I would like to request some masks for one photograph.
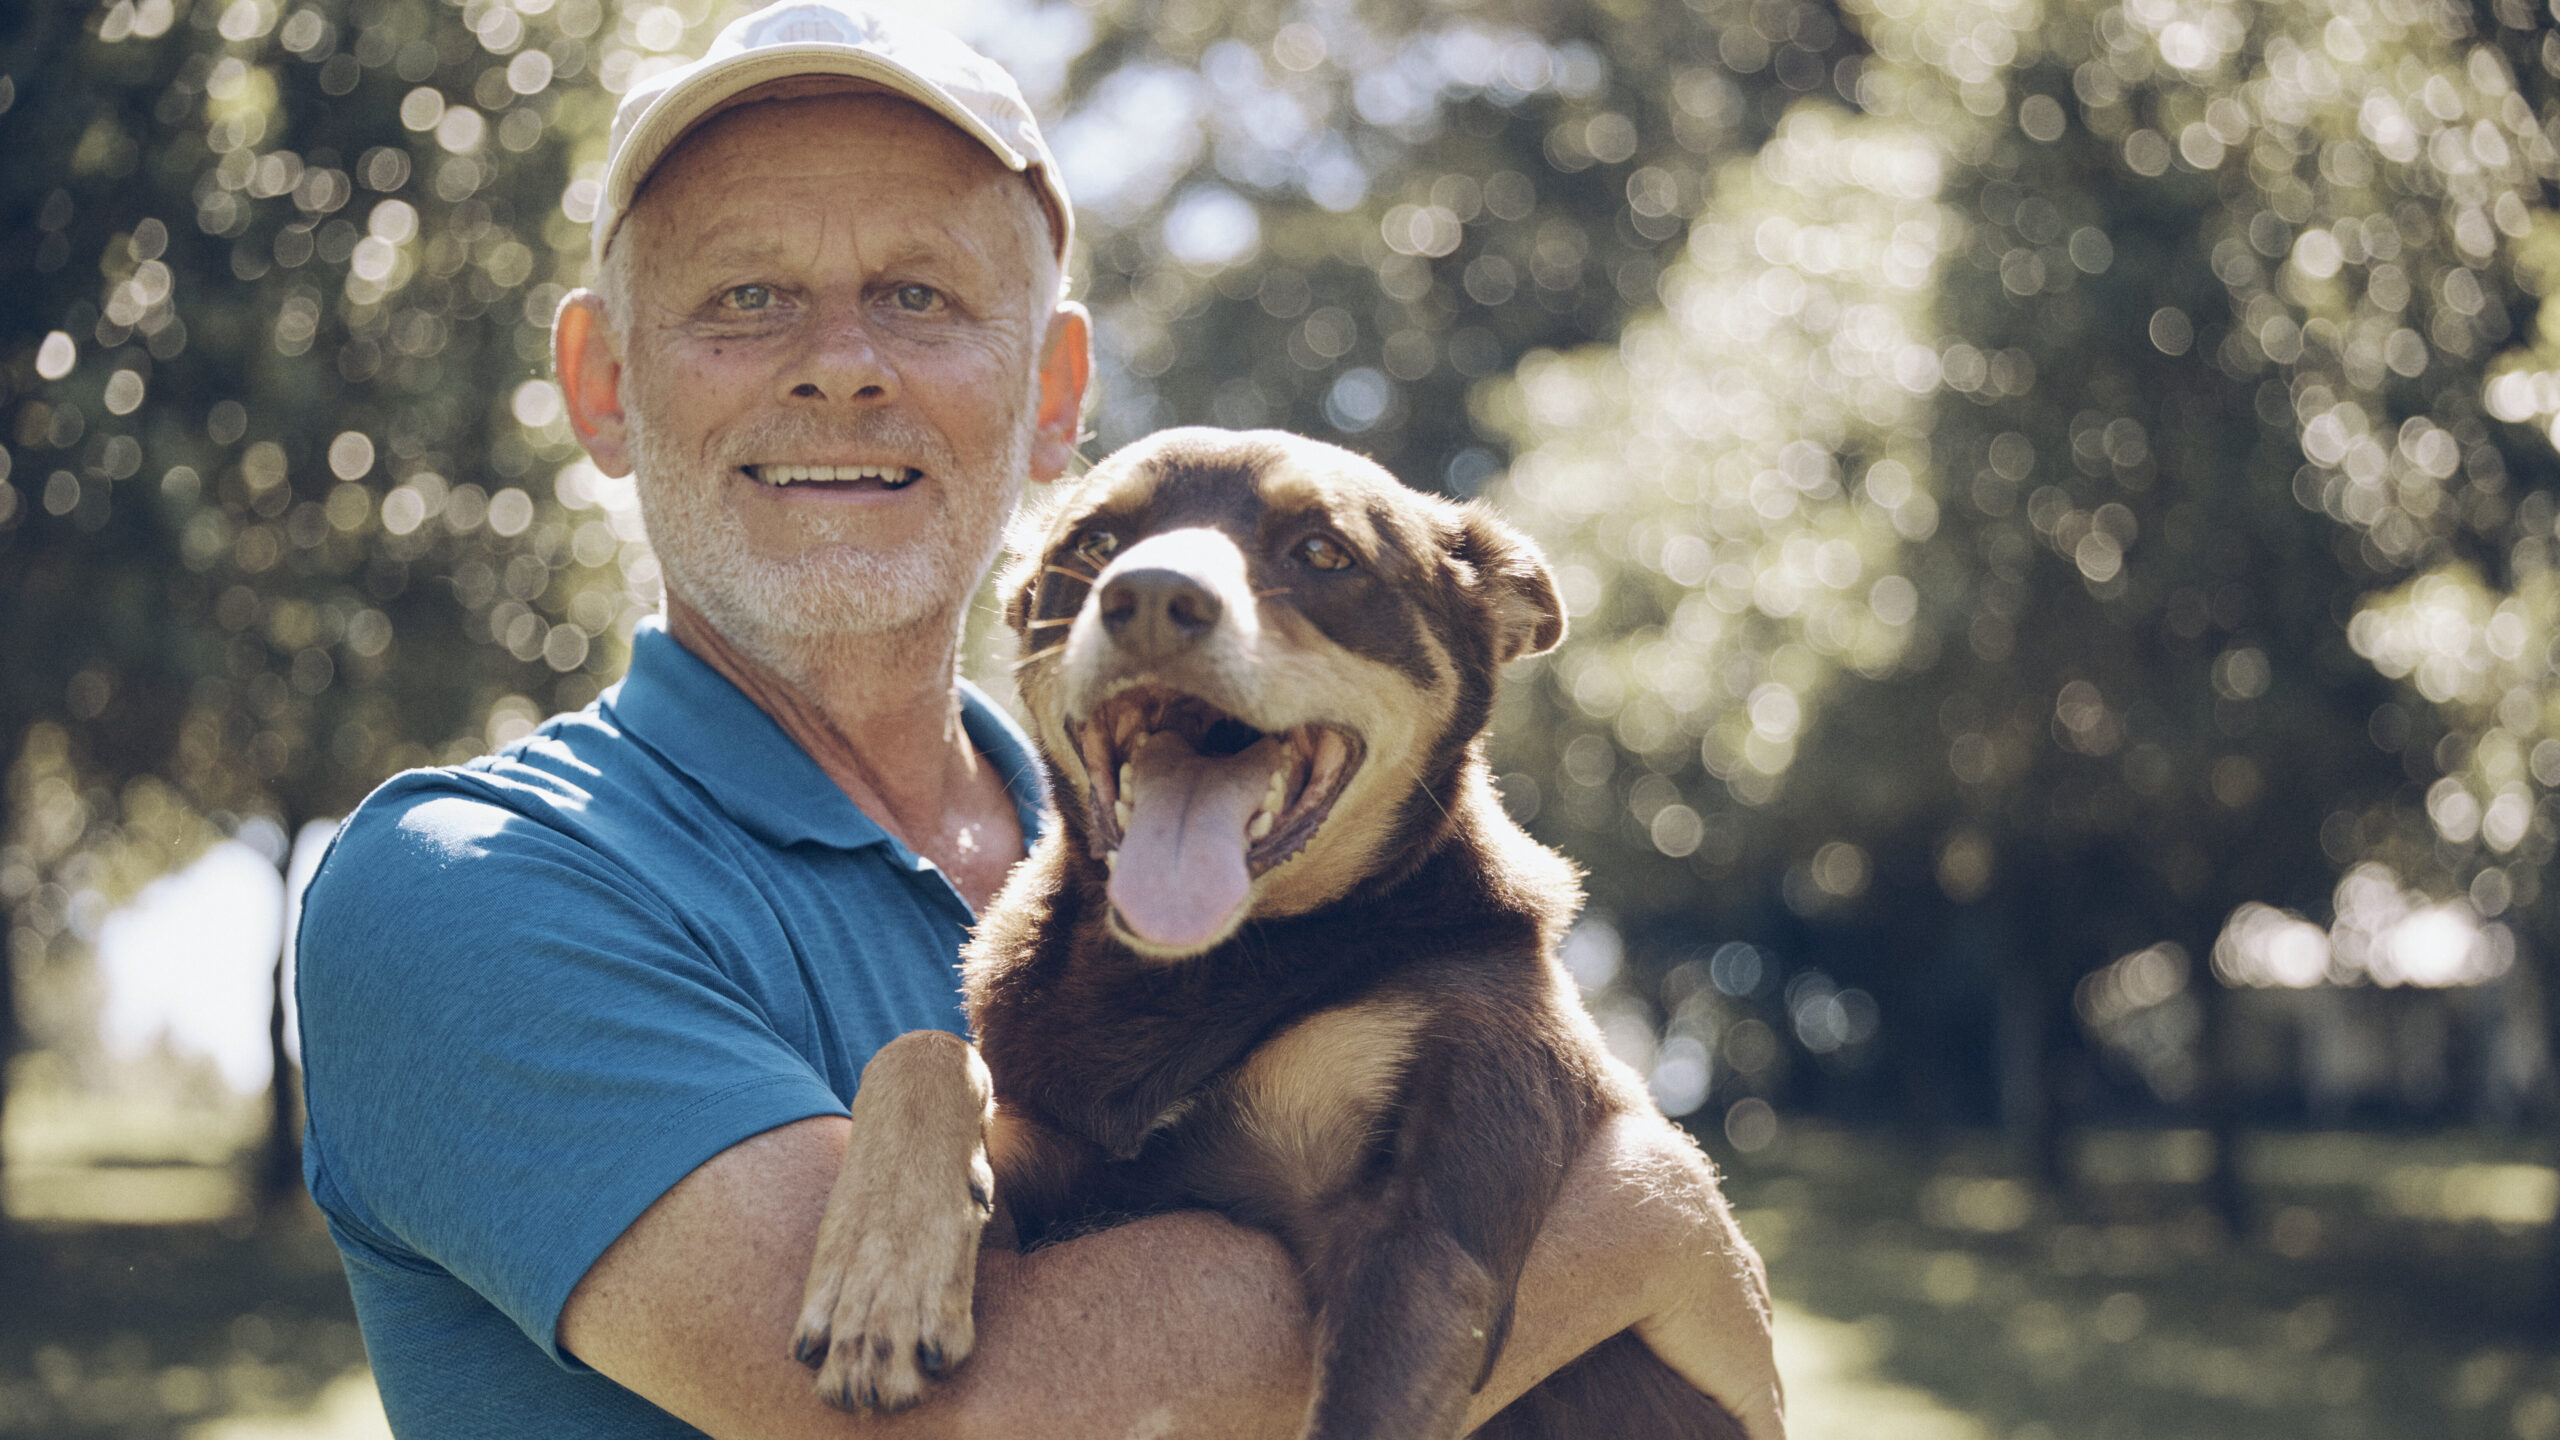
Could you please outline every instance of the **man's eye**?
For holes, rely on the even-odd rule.
[[[900,309],[913,313],[930,313],[941,308],[944,302],[942,295],[931,287],[919,284],[907,284],[897,287],[892,296],[893,301]]]
[[[775,299],[774,293],[770,287],[758,283],[734,287],[724,295],[724,302],[732,309],[746,311],[760,311],[771,307]]]

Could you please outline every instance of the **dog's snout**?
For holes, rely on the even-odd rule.
[[[1191,646],[1215,628],[1223,614],[1223,603],[1212,587],[1179,570],[1162,566],[1126,570],[1107,579],[1100,596],[1100,613],[1107,631],[1122,648],[1145,659],[1169,656]]]

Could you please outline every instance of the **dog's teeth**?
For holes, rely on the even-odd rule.
[[[1248,827],[1248,833],[1251,840],[1259,841],[1268,837],[1273,826],[1273,814],[1268,810],[1258,810],[1253,816]]]
[[[1134,768],[1132,764],[1125,762],[1119,768],[1117,779],[1119,793],[1124,799],[1134,793],[1135,785]]]
[[[1119,851],[1115,848],[1107,852],[1105,858],[1106,870],[1115,873],[1119,856]]]
[[[1114,812],[1117,825],[1125,833],[1130,825],[1133,817],[1133,807],[1130,801],[1124,798],[1115,803]]]
[[[1311,787],[1329,783],[1339,771],[1347,756],[1347,746],[1340,736],[1330,731],[1324,731],[1318,740],[1309,783]]]

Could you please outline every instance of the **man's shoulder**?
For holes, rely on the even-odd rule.
[[[411,832],[426,840],[448,838],[467,841],[477,830],[509,816],[562,832],[593,834],[633,815],[684,805],[688,788],[659,755],[616,723],[609,711],[594,709],[554,716],[534,731],[494,751],[459,764],[409,770],[388,778],[346,819],[344,834],[387,828]]]
[[[482,893],[507,860],[534,867],[623,868],[647,863],[651,850],[675,843],[700,844],[715,808],[707,806],[652,752],[614,724],[609,713],[593,709],[552,718],[536,731],[492,753],[461,764],[408,770],[387,779],[348,816],[312,884],[309,904],[315,911],[345,905],[350,899],[431,895],[448,877],[462,877]]]

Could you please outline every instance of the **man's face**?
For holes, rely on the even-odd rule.
[[[630,247],[620,402],[644,513],[671,590],[733,641],[770,657],[791,641],[949,624],[993,558],[1026,474],[1042,413],[1041,369],[1059,307],[1048,228],[1024,181],[959,131],[915,105],[886,97],[848,94],[750,104],[705,124],[656,170],[616,244]]]

